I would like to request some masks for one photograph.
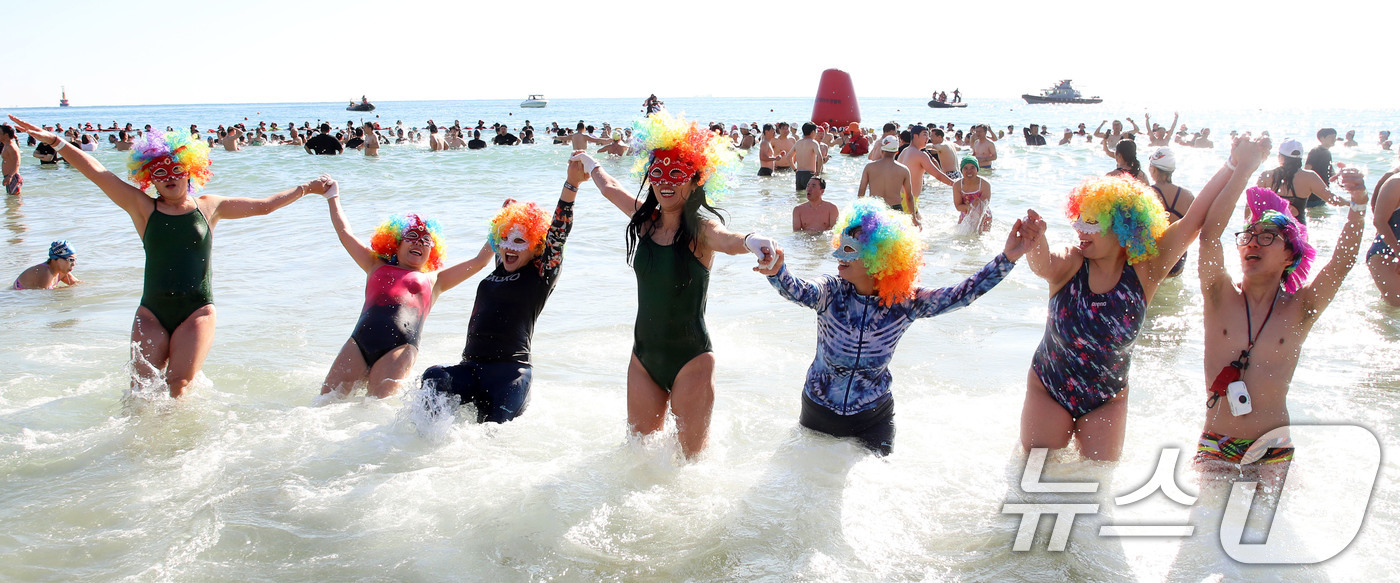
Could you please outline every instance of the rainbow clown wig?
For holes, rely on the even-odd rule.
[[[420,270],[425,271],[434,271],[441,268],[446,249],[441,234],[441,228],[437,220],[425,219],[416,214],[392,215],[377,228],[371,239],[370,246],[376,256],[392,265],[396,265],[399,246],[405,238],[414,239],[426,237],[431,238],[432,246],[428,259]]]
[[[211,176],[208,146],[187,132],[176,131],[169,134],[153,130],[144,134],[133,143],[127,166],[131,180],[144,192],[154,183],[173,178],[189,177],[189,192],[194,192],[202,188]]]
[[[548,220],[544,210],[535,202],[525,203],[515,202],[501,209],[491,220],[489,225],[488,240],[493,251],[498,251],[503,247],[511,251],[525,251],[509,241],[515,237],[511,234],[517,230],[528,243],[529,248],[537,254],[541,253],[545,244],[548,230]]]
[[[843,235],[856,240],[860,246],[858,253],[874,283],[881,305],[890,306],[911,298],[923,263],[924,245],[908,214],[894,211],[881,201],[863,197],[855,202],[842,213],[833,230],[832,246],[841,252]]]
[[[633,169],[634,178],[646,178],[655,185],[675,185],[698,173],[709,203],[718,202],[729,190],[729,174],[737,169],[739,160],[730,140],[681,117],[674,117],[663,111],[633,122],[633,149],[639,153],[637,162]]]
[[[1271,189],[1254,186],[1246,191],[1249,214],[1249,221],[1244,230],[1262,224],[1270,224],[1278,228],[1293,254],[1293,261],[1284,271],[1283,287],[1285,291],[1291,294],[1295,293],[1307,282],[1309,273],[1316,255],[1315,249],[1310,245],[1306,226],[1294,218],[1288,210],[1288,204]]]
[[[1157,239],[1161,237],[1167,226],[1166,212],[1160,201],[1140,181],[1119,177],[1101,177],[1087,180],[1071,191],[1065,212],[1069,218],[1078,220],[1077,229],[1093,228],[1090,221],[1097,222],[1099,234],[1113,233],[1127,253],[1131,265],[1158,255]]]

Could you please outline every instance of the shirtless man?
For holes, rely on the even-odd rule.
[[[59,282],[69,286],[81,283],[73,273],[76,262],[75,254],[66,241],[54,241],[50,247],[47,261],[27,269],[18,276],[12,285],[13,290],[20,290],[53,289]]]
[[[977,158],[982,169],[987,169],[991,168],[991,163],[998,158],[996,147],[994,143],[986,137],[988,130],[987,126],[982,125],[974,128],[974,136],[971,147],[973,156]]]
[[[603,145],[609,144],[609,140],[593,137],[587,133],[585,123],[581,121],[577,124],[575,132],[565,138],[565,143],[569,144],[572,150],[586,150],[589,143]]]
[[[871,141],[876,146],[871,148],[867,158],[871,161],[877,161],[883,158],[883,152],[879,146],[882,142],[883,138],[893,136],[897,137],[899,132],[897,124],[891,122],[883,124],[883,133],[881,137]]]
[[[814,123],[808,122],[802,125],[802,139],[796,142],[793,148],[793,159],[797,167],[795,187],[798,192],[805,190],[808,182],[813,176],[821,173],[824,162],[820,145],[813,136],[817,127]]]
[[[774,140],[774,148],[778,154],[778,159],[775,163],[774,167],[775,171],[781,171],[790,170],[794,164],[795,148],[796,140],[790,134],[790,127],[788,123],[784,122],[780,122],[777,126],[777,136]]]
[[[923,176],[925,172],[946,185],[952,186],[952,180],[937,166],[923,149],[927,145],[929,132],[921,125],[914,125],[909,128],[910,140],[909,146],[899,153],[897,161],[909,169],[911,177],[912,189],[908,191],[908,203],[917,209],[917,198],[922,194]]]
[[[368,157],[377,157],[380,143],[374,124],[370,122],[365,122],[361,128],[364,134],[364,143],[363,145],[364,155]]]
[[[935,127],[929,129],[928,147],[937,155],[933,157],[940,170],[952,180],[962,178],[956,166],[956,153],[945,141],[945,134],[943,130]]]
[[[462,137],[460,128],[451,128],[446,131],[447,137],[445,142],[447,148],[455,150],[467,147],[467,143]]]
[[[863,170],[857,197],[867,196],[867,189],[870,196],[880,197],[893,209],[910,213],[916,226],[920,225],[921,219],[914,199],[906,200],[903,194],[917,191],[913,184],[911,169],[898,161],[900,142],[897,136],[886,136],[880,139],[878,151],[883,155],[880,160],[867,164]]]
[[[231,126],[224,137],[219,140],[227,151],[239,151],[241,148],[240,139],[244,134],[243,130],[235,126]]]
[[[1264,451],[1257,464],[1242,464],[1242,453],[1265,434],[1291,423],[1286,400],[1303,342],[1321,314],[1331,302],[1355,262],[1362,235],[1367,196],[1361,174],[1353,169],[1342,174],[1342,185],[1351,193],[1352,206],[1331,258],[1311,283],[1306,280],[1313,252],[1297,222],[1280,212],[1265,212],[1235,237],[1243,279],[1237,285],[1224,265],[1224,253],[1220,239],[1234,205],[1217,214],[1214,210],[1224,199],[1217,200],[1199,240],[1200,252],[1199,272],[1204,301],[1205,344],[1204,357],[1206,379],[1211,385],[1208,409],[1195,463],[1204,471],[1222,471],[1237,475],[1242,469],[1263,470],[1260,477],[1270,481],[1281,478],[1292,458],[1292,448],[1286,437]],[[1228,402],[1231,380],[1242,381],[1252,410],[1236,416]],[[1252,152],[1234,156],[1241,172],[1256,168],[1258,156]],[[1265,194],[1251,196],[1271,209],[1281,207],[1282,201]]]
[[[760,167],[758,171],[758,176],[772,176],[774,172],[776,163],[780,156],[777,149],[774,146],[776,138],[774,128],[772,124],[764,124],[762,127],[763,138],[760,143],[759,152]]]
[[[429,121],[428,127],[429,133],[428,145],[431,151],[439,151],[446,150],[448,147],[446,142],[438,132],[439,128],[430,120]]]
[[[820,177],[812,177],[806,188],[807,202],[797,205],[793,210],[793,231],[823,232],[831,229],[838,218],[839,210],[836,205],[824,200],[823,196],[826,185],[825,180]]]
[[[20,161],[19,148],[14,128],[8,124],[0,124],[0,172],[3,176],[3,184],[7,195],[13,195],[17,196],[21,194],[23,181],[19,173]]]
[[[1125,137],[1125,133],[1135,134],[1142,133],[1136,122],[1130,118],[1125,119],[1132,124],[1133,129],[1124,133],[1122,122],[1117,120],[1112,121],[1112,131],[1107,133],[1102,131],[1104,124],[1109,122],[1105,119],[1093,133],[1095,137],[1108,142],[1107,148],[1111,151],[1118,145],[1116,144]]]
[[[749,126],[740,126],[739,130],[741,135],[737,145],[738,149],[749,151],[757,142]]]
[[[611,143],[600,147],[597,151],[597,153],[620,157],[626,154],[628,149],[626,145],[621,143],[623,133],[619,130],[614,130],[611,134]]]
[[[1068,128],[1066,128],[1063,136],[1057,145],[1066,145],[1071,143],[1074,134],[1072,130]]]

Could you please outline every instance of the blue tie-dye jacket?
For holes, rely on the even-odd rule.
[[[817,353],[806,377],[804,392],[812,400],[838,414],[849,415],[872,409],[890,398],[891,375],[887,369],[897,343],[915,319],[932,317],[966,306],[1001,282],[1016,264],[1001,254],[974,275],[956,286],[940,289],[916,288],[913,299],[888,307],[880,305],[878,296],[861,296],[853,284],[834,276],[823,276],[819,283],[793,277],[784,266],[778,274],[768,278],[769,283],[785,298],[817,311],[818,337]]]

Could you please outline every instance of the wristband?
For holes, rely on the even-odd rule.
[[[1368,207],[1367,203],[1359,203],[1353,202],[1350,206],[1351,211],[1364,216]]]
[[[563,182],[563,188],[572,192],[578,193],[578,187],[572,184],[567,181]]]
[[[66,141],[61,138],[56,139],[56,143],[51,146],[56,152],[62,149],[67,146]]]
[[[1236,170],[1237,166],[1232,157],[1227,159],[1225,166],[1226,168],[1232,171]]]

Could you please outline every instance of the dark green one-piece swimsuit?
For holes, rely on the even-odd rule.
[[[712,350],[704,320],[709,272],[692,252],[676,253],[672,246],[658,245],[648,236],[642,236],[632,261],[637,280],[638,311],[634,329],[634,353],[651,378],[663,389],[670,392],[680,370],[695,357]],[[686,271],[683,279],[679,272],[682,267]]]
[[[163,328],[170,334],[196,310],[212,303],[211,270],[212,232],[202,212],[197,207],[193,211],[180,215],[171,215],[154,210],[150,216],[143,237],[145,253],[144,288],[140,304],[154,314]]]

